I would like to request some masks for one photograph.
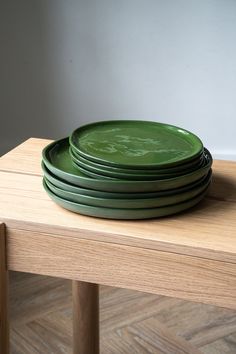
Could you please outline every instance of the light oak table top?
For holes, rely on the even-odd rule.
[[[7,154],[0,158],[0,221],[6,224],[9,254],[8,259],[9,269],[65,277],[72,279],[134,289],[191,300],[204,302],[236,309],[236,163],[227,161],[214,161],[213,170],[213,183],[207,196],[199,205],[184,213],[165,218],[139,221],[123,221],[99,219],[76,214],[63,209],[50,200],[42,186],[41,151],[49,140],[31,138]]]

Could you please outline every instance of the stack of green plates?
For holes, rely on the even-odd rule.
[[[120,121],[104,121],[83,126],[74,131],[70,137],[49,144],[43,151],[42,167],[44,172],[43,184],[46,191],[55,202],[66,209],[86,215],[98,217],[118,219],[142,219],[166,216],[188,209],[198,203],[206,193],[211,181],[211,172],[212,158],[210,153],[203,145],[200,139],[189,131],[170,125],[155,122],[118,120]]]

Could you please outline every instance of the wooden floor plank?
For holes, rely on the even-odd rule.
[[[167,354],[201,354],[201,351],[194,347],[188,342],[184,339],[174,334],[173,331],[158,322],[157,319],[151,317],[131,326],[124,327],[123,329],[119,331],[121,337],[125,337],[132,338],[134,342],[138,343],[142,347],[147,350],[151,353],[156,353],[156,351]]]
[[[159,296],[132,291],[107,287],[101,287],[100,296],[101,354],[164,354],[168,353],[181,354],[187,352],[188,354],[201,352],[205,354],[236,354],[236,311]],[[11,341],[12,345],[11,354],[37,354],[41,353],[48,354],[72,354],[72,309],[71,282],[54,278],[11,272],[10,282],[11,288],[11,310],[12,332]],[[168,338],[163,332],[163,325],[168,328]],[[20,321],[20,313],[24,315]]]
[[[203,354],[228,354],[235,354],[236,352],[236,335],[235,333],[233,334],[228,336],[220,339],[214,342],[202,347],[201,350]]]

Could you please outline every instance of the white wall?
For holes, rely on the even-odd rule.
[[[1,119],[0,140],[0,152],[4,151],[26,138],[32,136],[57,138],[69,134],[71,130],[83,123],[103,119],[145,119],[166,122],[187,128],[198,134],[210,150],[217,156],[236,159],[236,0],[230,0],[58,0],[0,0],[0,66],[1,70],[0,93],[0,115]]]

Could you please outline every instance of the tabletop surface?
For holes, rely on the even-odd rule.
[[[209,193],[199,205],[184,213],[165,218],[139,221],[123,221],[100,219],[76,214],[63,209],[50,200],[42,186],[41,153],[44,146],[48,144],[50,140],[31,138],[0,158],[0,220],[10,227],[34,231],[39,229],[48,233],[58,231],[69,237],[77,237],[83,239],[88,239],[116,244],[129,245],[155,250],[159,250],[211,259],[236,263],[236,162],[214,160],[213,169],[213,181]]]

